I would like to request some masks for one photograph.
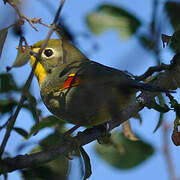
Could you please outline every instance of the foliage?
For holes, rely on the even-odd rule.
[[[175,31],[176,31],[180,30],[180,24],[178,20],[180,18],[180,14],[179,9],[180,11],[180,5],[179,3],[174,1],[175,2],[171,1],[173,2],[166,2],[165,7],[167,13],[171,23]]]
[[[29,55],[30,48],[29,47],[24,37],[21,37],[19,43],[18,49],[18,53],[16,58],[12,66],[13,67],[7,67],[8,72],[11,68],[16,67],[20,67],[24,65],[28,62],[30,56]],[[25,46],[23,46],[23,41],[25,44]]]
[[[5,29],[0,30],[0,56],[1,56],[4,43],[6,39],[8,32],[8,28],[3,28]]]
[[[127,170],[136,166],[143,162],[147,159],[152,155],[154,151],[152,146],[141,140],[137,141],[132,141],[125,138],[123,134],[117,131],[116,131],[112,133],[110,141],[106,144],[101,145],[97,143],[95,145],[96,152],[110,165],[118,169],[127,169]]]
[[[93,33],[97,34],[97,35],[106,30],[115,30],[121,33],[123,39],[124,37],[124,39],[132,36],[137,30],[140,25],[141,24],[139,20],[124,9],[116,6],[108,5],[104,4],[104,5],[99,6],[96,12],[90,13],[86,18],[87,23],[89,27]]]

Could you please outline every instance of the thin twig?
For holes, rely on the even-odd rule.
[[[169,129],[169,125],[165,123],[162,124],[163,129],[162,127],[163,137],[163,148],[164,156],[166,161],[168,172],[169,172],[170,180],[176,180],[178,179],[176,175],[175,170],[173,163],[173,161],[171,157],[171,154],[169,150],[170,146],[169,148],[169,132],[168,134]]]
[[[8,125],[9,120],[8,120],[1,126],[0,127],[0,131]]]
[[[16,5],[16,4],[10,1],[7,1],[15,10],[17,13],[19,17],[19,22],[22,26],[24,24],[24,20],[26,20],[31,26],[31,27],[37,31],[38,31],[38,30],[34,24],[38,24],[37,23],[47,27],[51,28],[51,25],[50,25],[43,23],[41,18],[30,18],[24,15],[19,9]]]
[[[42,22],[42,19],[40,17],[40,21],[38,23],[46,27],[51,28],[53,26]]]
[[[51,28],[39,51],[37,55],[36,60],[33,66],[30,74],[27,81],[26,82],[23,89],[22,95],[15,112],[14,115],[9,118],[9,122],[7,128],[6,133],[3,140],[1,145],[0,148],[0,157],[1,157],[3,153],[8,140],[17,117],[19,113],[26,98],[25,94],[28,90],[32,81],[34,74],[34,72],[39,61],[40,61],[41,55],[41,54],[43,50],[46,46],[48,41],[52,34],[54,30],[54,28],[56,24],[60,13],[64,3],[64,0],[62,0],[58,9]]]
[[[73,132],[81,126],[78,125],[73,126],[71,129],[70,129],[66,131],[63,135],[64,137],[69,135],[73,133]]]
[[[166,69],[170,68],[171,65],[162,64],[158,66],[153,66],[149,68],[148,69],[145,73],[140,76],[135,76],[135,79],[139,81],[142,81],[146,79],[152,75],[152,74],[156,72],[160,72],[164,70],[168,70]]]
[[[20,100],[18,104],[15,112],[14,115],[11,116],[8,121],[9,122],[7,128],[6,133],[3,140],[1,145],[0,148],[0,157],[1,157],[3,153],[8,140],[11,133],[13,127],[15,123],[17,117],[22,107],[25,100],[26,100],[26,96],[25,95],[29,88],[33,78],[35,69],[37,65],[38,62],[37,59],[33,66],[30,74],[27,81],[26,82],[23,88],[22,95]]]
[[[14,8],[17,13],[19,17],[19,21],[22,26],[24,23],[24,19],[26,19],[26,21],[30,22],[29,23],[33,28],[34,29],[37,31],[39,30],[35,27],[30,18],[26,17],[19,9],[14,2],[8,0],[7,2]]]
[[[56,14],[54,19],[53,24],[56,24],[58,20],[59,16],[60,13],[65,2],[65,0],[61,0],[61,2]]]

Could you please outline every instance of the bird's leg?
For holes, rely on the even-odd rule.
[[[97,126],[94,126],[101,129],[102,129],[103,133],[103,136],[98,138],[97,139],[98,143],[101,144],[106,144],[107,138],[108,140],[111,135],[109,131],[109,122],[107,122],[102,124],[101,124]]]

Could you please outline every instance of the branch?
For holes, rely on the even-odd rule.
[[[166,69],[170,68],[171,65],[162,64],[158,66],[153,66],[149,68],[148,69],[145,73],[140,76],[135,76],[135,79],[138,81],[143,81],[149,77],[154,73],[156,72],[160,72],[164,70],[168,70]]]
[[[25,95],[29,88],[33,78],[36,67],[41,58],[41,54],[43,50],[46,46],[48,41],[52,34],[54,30],[54,28],[57,22],[59,15],[64,4],[64,0],[62,0],[59,7],[57,11],[54,19],[53,22],[51,29],[50,28],[49,32],[36,57],[36,60],[33,66],[30,74],[27,81],[26,82],[23,88],[22,94],[21,97],[20,102],[19,102],[15,112],[14,115],[11,116],[8,121],[9,121],[6,132],[4,138],[0,147],[0,157],[1,157],[3,153],[8,140],[11,133],[11,131],[15,123],[17,117],[22,107],[25,100],[26,100],[26,96]]]
[[[51,28],[51,25],[50,25],[43,23],[41,18],[30,18],[26,16],[22,13],[14,2],[7,0],[8,3],[14,8],[17,13],[19,17],[19,24],[22,25],[24,24],[24,20],[26,20],[31,26],[34,30],[38,31],[38,30],[34,24],[37,24],[38,23],[44,26]]]
[[[26,168],[35,165],[37,165],[51,161],[55,159],[59,156],[69,152],[71,152],[77,148],[77,146],[73,145],[72,142],[66,142],[66,141],[62,143],[50,148],[50,149],[36,153],[33,153],[29,155],[20,155],[13,158],[6,158],[2,160],[0,160],[0,174],[1,174],[14,171],[14,170]],[[157,94],[158,93],[143,92],[132,102],[118,115],[119,119],[114,119],[108,122],[109,126],[109,130],[111,130],[118,126],[128,119],[136,114],[148,104]],[[176,81],[175,76],[179,74],[178,70],[180,69],[180,53],[179,55],[177,54],[173,59],[171,66],[171,68],[164,72],[160,74],[156,80],[154,82],[157,86],[164,87],[172,89],[176,89],[180,87],[180,83]],[[104,131],[102,131],[102,129],[98,127],[93,127],[95,128],[91,128],[84,130],[81,134],[80,132],[77,136],[73,137],[74,141],[80,146],[86,145],[87,144],[95,140],[100,137],[104,136]]]

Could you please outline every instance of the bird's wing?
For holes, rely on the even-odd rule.
[[[79,76],[81,80],[82,80],[86,83],[90,84],[103,85],[107,86],[108,85],[113,86],[117,86],[121,85],[125,86],[133,81],[131,78],[131,76],[124,72],[110,67],[105,66],[101,64],[97,63],[93,61],[88,61],[80,64],[80,67],[78,73],[77,71],[77,76]]]
[[[61,79],[64,75],[64,78],[68,76],[68,74],[73,75],[74,75],[74,77],[72,81],[72,83],[74,83],[91,87],[115,87],[124,91],[136,88],[136,89],[140,89],[148,91],[157,92],[170,92],[167,88],[163,88],[152,85],[139,82],[135,80],[127,73],[114,68],[108,67],[93,61],[85,60],[86,61],[73,62],[67,65],[68,64],[65,64],[63,69],[62,67],[59,76]]]
[[[139,82],[137,81],[131,76],[127,73],[114,68],[108,67],[101,64],[97,63],[93,61],[89,61],[89,62],[84,63],[84,66],[82,63],[82,71],[83,72],[79,71],[80,78],[84,79],[86,83],[92,83],[96,85],[97,86],[102,86],[107,87],[107,86],[111,87],[115,87],[126,92],[134,90],[132,89],[136,89],[154,92],[175,92],[165,88],[156,86],[152,84]]]

